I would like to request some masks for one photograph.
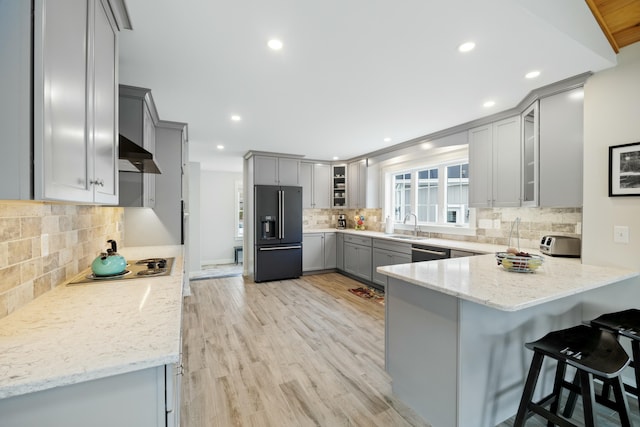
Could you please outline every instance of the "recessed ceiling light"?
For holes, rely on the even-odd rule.
[[[387,137],[382,141],[386,142],[390,142],[391,140],[391,138],[389,137]]]
[[[232,121],[241,121],[241,116],[237,115],[232,115],[231,118]]]
[[[525,78],[530,79],[532,79],[537,77],[540,75],[540,71],[536,70],[529,72],[525,75]]]
[[[334,155],[333,160],[339,160],[339,157],[335,156]]]
[[[465,42],[458,47],[459,52],[468,52],[474,49],[475,47],[475,43],[473,42]]]
[[[224,149],[224,145],[220,144],[219,144],[215,147],[219,150],[223,150]]]
[[[273,50],[281,50],[283,46],[283,42],[277,39],[272,39],[268,41],[268,47],[272,49]]]
[[[495,105],[495,101],[489,100],[490,101],[486,101],[483,105],[483,107],[488,108],[493,107]]]

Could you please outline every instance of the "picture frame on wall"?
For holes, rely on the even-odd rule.
[[[609,197],[624,196],[640,196],[640,142],[613,146],[609,146]]]

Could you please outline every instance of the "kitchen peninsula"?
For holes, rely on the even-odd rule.
[[[175,257],[170,275],[129,280],[103,280],[85,284],[63,284],[0,320],[0,425],[10,427],[33,425],[64,426],[99,426],[130,425],[155,427],[169,425],[178,418],[180,369],[183,262],[183,246],[151,246],[120,249],[120,253],[129,260],[153,257]]]
[[[640,292],[632,279],[640,274],[636,271],[585,265],[574,259],[545,258],[543,266],[534,273],[511,273],[498,266],[493,254],[469,257],[378,267],[377,271],[387,276],[385,315],[385,364],[393,384],[393,392],[435,427],[454,426],[494,426],[516,413],[531,355],[524,347],[524,343],[538,338],[555,329],[572,326],[603,312],[626,308],[638,300],[628,297]],[[550,387],[552,380],[548,378],[539,382]]]

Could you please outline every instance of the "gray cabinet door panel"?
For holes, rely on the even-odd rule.
[[[324,238],[322,233],[308,233],[303,235],[303,271],[307,271],[322,270],[324,267]]]
[[[581,207],[583,191],[583,99],[574,95],[583,89],[579,88],[549,97],[540,100],[539,142],[540,146],[540,207]]]
[[[493,134],[491,125],[487,125],[469,130],[469,207],[490,207],[492,202],[492,177],[491,173],[492,169],[492,148]]]
[[[324,233],[324,269],[332,269],[337,268],[337,238],[336,233]]]
[[[3,184],[0,188],[0,199],[30,199],[32,178],[31,168],[31,28],[29,24],[31,17],[31,4],[27,1],[0,1],[0,41],[0,77],[0,95],[0,138],[3,142],[0,146],[0,178]]]
[[[313,164],[305,162],[300,164],[300,184],[303,190],[302,197],[303,209],[313,208]]]
[[[331,207],[331,166],[327,164],[315,164],[313,171],[313,207],[317,209],[327,209]]]
[[[94,176],[99,183],[92,187],[96,190],[94,198],[96,202],[114,204],[118,203],[118,172],[116,147],[117,85],[117,34],[101,1],[95,1],[94,62],[93,123],[93,130]]]
[[[86,0],[62,0],[52,3],[40,0],[36,4],[34,46],[34,138],[36,161],[34,172],[38,174],[34,183],[36,198],[83,201],[90,202],[94,199],[88,178],[94,166],[89,163],[89,147],[87,135],[87,44],[88,4]]]
[[[339,270],[344,270],[344,235],[341,233],[337,233],[336,238],[336,268]]]
[[[278,160],[276,157],[260,156],[254,156],[254,183],[257,185],[278,185]]]
[[[278,179],[280,185],[294,186],[298,186],[300,183],[300,161],[296,159],[284,158],[278,158]]]
[[[0,400],[1,426],[8,427],[40,426],[55,427],[106,427],[119,426],[158,427],[166,425],[165,381],[164,366],[138,371],[70,385]]]

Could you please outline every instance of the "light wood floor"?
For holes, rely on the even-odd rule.
[[[282,427],[295,426],[424,426],[428,425],[391,395],[390,379],[384,370],[384,306],[352,295],[348,290],[361,284],[336,273],[301,277],[301,279],[257,284],[239,277],[191,281],[192,295],[185,299],[183,342],[185,372],[182,386],[181,427],[274,426]],[[597,404],[601,427],[619,426],[618,417]],[[640,422],[637,402],[630,399],[633,424],[639,426]],[[527,423],[527,427],[546,426],[534,416]],[[576,409],[576,421],[581,418],[581,404]],[[513,426],[511,418],[498,427]]]
[[[384,372],[384,307],[373,301],[360,298],[349,293],[348,289],[362,285],[341,275],[333,273],[304,277],[300,279],[256,284],[239,277],[195,281],[191,283],[192,295],[185,299],[183,355],[185,370],[182,387],[181,427],[245,426],[429,426],[391,395],[390,377]]]

